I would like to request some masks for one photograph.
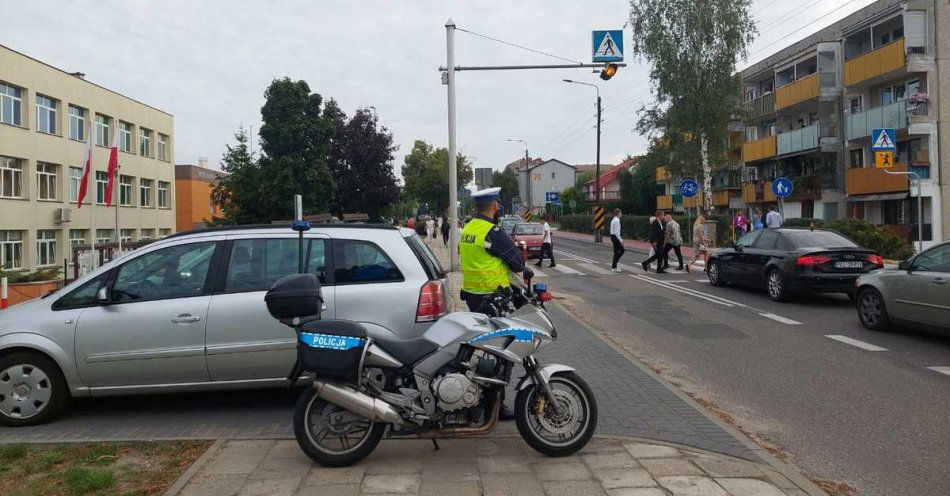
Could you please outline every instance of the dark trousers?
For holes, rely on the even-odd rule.
[[[612,269],[617,267],[619,260],[625,252],[625,249],[620,239],[615,235],[610,236],[613,247]]]
[[[537,265],[540,266],[544,260],[545,254],[550,258],[552,266],[555,265],[555,261],[553,253],[553,247],[552,243],[543,243],[541,248]]]
[[[443,231],[442,236],[444,244],[446,247],[448,245],[449,237],[449,232],[447,231]]]
[[[467,305],[470,312],[474,312],[478,311],[486,297],[491,296],[487,294],[477,294],[469,293],[465,291],[461,291],[460,295]]]
[[[683,268],[683,257],[681,251],[681,246],[667,243],[664,248],[664,252],[665,266],[668,267],[669,265],[669,251],[672,249],[675,253],[677,257],[679,264],[679,268]]]
[[[649,265],[656,260],[657,264],[658,270],[663,268],[667,263],[666,251],[664,249],[664,242],[651,242],[654,252],[655,254],[642,263]]]

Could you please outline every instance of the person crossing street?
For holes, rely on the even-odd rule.
[[[666,212],[665,217],[666,222],[665,229],[665,235],[664,258],[666,261],[665,269],[669,267],[669,252],[672,248],[676,255],[679,263],[677,270],[684,270],[684,263],[681,250],[682,240],[682,236],[679,224],[675,220],[670,212]],[[685,269],[688,273],[690,270],[687,265]]]
[[[653,250],[653,255],[641,263],[642,268],[649,273],[649,266],[653,261],[657,261],[657,273],[665,273],[664,266],[666,265],[665,246],[665,226],[663,220],[666,213],[661,210],[657,210],[655,219],[652,222],[650,229],[650,240]]]
[[[535,265],[541,267],[546,253],[549,258],[552,261],[548,267],[555,267],[556,265],[553,253],[553,247],[550,227],[546,219],[542,218],[541,222],[542,224],[542,244],[538,261]]]
[[[614,211],[614,218],[611,220],[609,232],[611,241],[613,246],[612,271],[616,272],[620,272],[618,265],[619,260],[625,252],[621,237],[621,220],[622,213],[621,209],[617,208]]]

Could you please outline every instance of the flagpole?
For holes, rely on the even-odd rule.
[[[119,167],[117,167],[113,175],[112,182],[113,180],[113,200],[115,207],[115,228],[117,244],[117,249],[116,258],[122,250],[122,243],[119,226],[119,209],[118,194],[121,187],[119,184],[119,188],[115,188],[119,174]]]

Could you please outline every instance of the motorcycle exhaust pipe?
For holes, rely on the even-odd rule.
[[[390,404],[361,392],[352,387],[317,378],[313,382],[313,386],[316,390],[318,396],[331,403],[373,421],[378,422],[401,425],[404,421],[396,409]]]

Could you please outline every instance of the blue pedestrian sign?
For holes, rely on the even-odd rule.
[[[680,188],[680,192],[683,197],[689,198],[693,197],[697,195],[699,191],[699,186],[696,180],[690,179],[686,179],[681,182]]]
[[[592,32],[592,62],[619,62],[623,61],[623,30],[596,30]]]
[[[559,196],[559,192],[546,192],[546,203],[549,203],[557,205],[560,204]]]
[[[773,180],[771,187],[773,193],[776,197],[780,198],[784,198],[790,195],[793,191],[793,184],[791,180],[785,177],[780,177]]]
[[[872,151],[896,151],[896,131],[892,128],[877,128],[872,130],[871,139],[872,147]]]

